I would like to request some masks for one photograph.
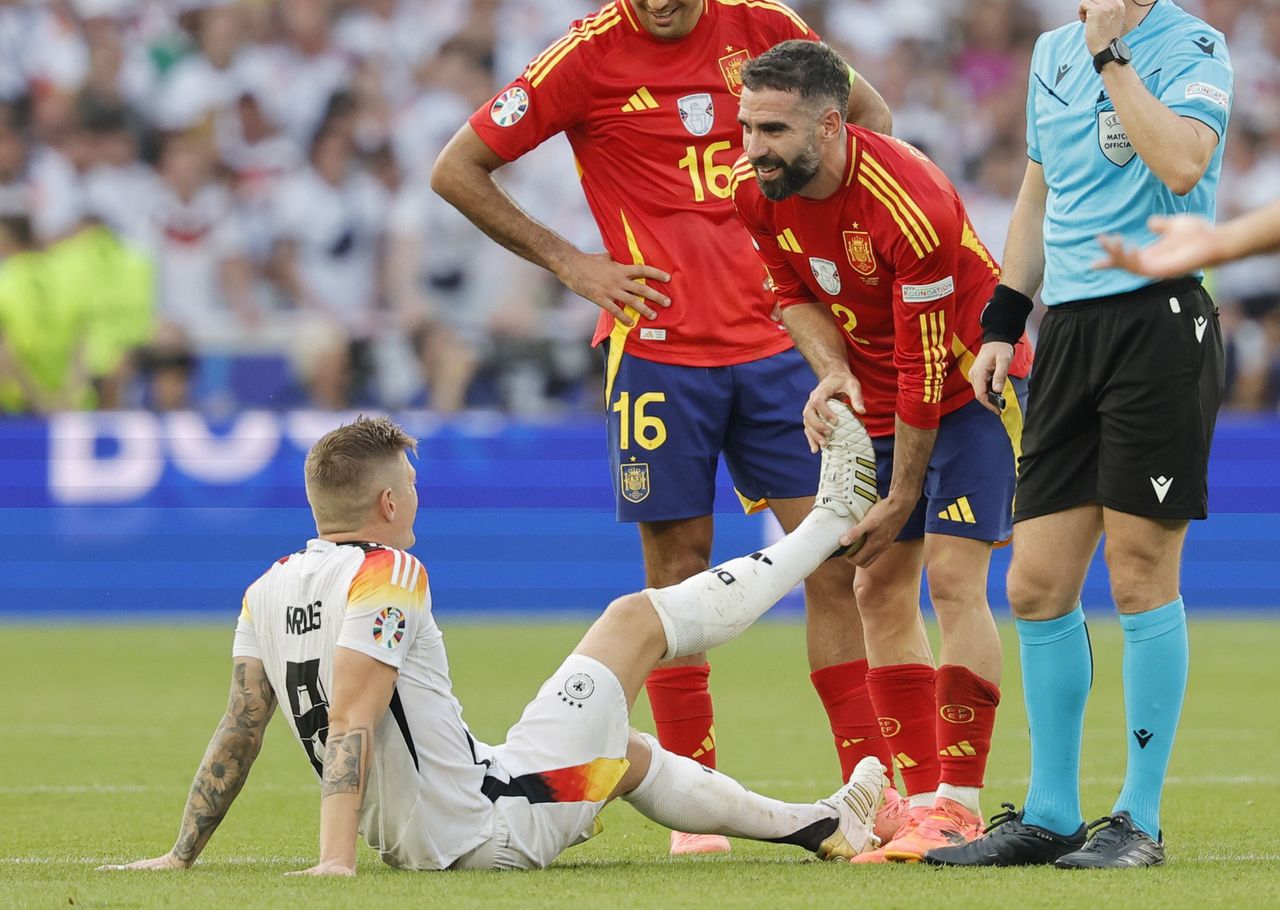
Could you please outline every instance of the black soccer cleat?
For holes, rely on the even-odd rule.
[[[1090,836],[1084,847],[1060,857],[1053,863],[1058,869],[1091,869],[1140,868],[1164,865],[1166,858],[1162,841],[1154,839],[1135,825],[1128,812],[1122,811],[1095,821],[1090,827]]]
[[[1038,826],[1024,823],[1022,811],[1016,811],[1011,803],[1001,803],[1005,811],[992,817],[982,836],[967,844],[933,849],[924,854],[923,862],[933,865],[958,866],[1011,866],[1050,865],[1060,857],[1080,851],[1086,842],[1086,829],[1083,825],[1074,833],[1068,836],[1059,835]]]

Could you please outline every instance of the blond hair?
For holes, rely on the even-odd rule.
[[[324,529],[352,530],[363,524],[379,493],[386,488],[388,469],[396,464],[402,452],[417,452],[417,441],[388,417],[368,417],[361,415],[354,422],[329,432],[313,445],[306,458],[304,471],[307,496],[318,525]]]

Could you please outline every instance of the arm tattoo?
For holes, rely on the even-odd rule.
[[[276,698],[260,662],[237,660],[234,666],[233,679],[227,710],[207,749],[190,789],[173,855],[187,862],[194,861],[226,814],[244,784],[251,766],[260,751],[266,725],[275,710]]]
[[[361,793],[365,769],[362,754],[366,731],[362,728],[329,737],[324,762],[322,789],[322,798],[341,793]]]

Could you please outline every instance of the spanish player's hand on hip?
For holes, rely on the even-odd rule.
[[[1013,346],[1005,342],[991,341],[983,344],[969,371],[969,379],[976,398],[985,408],[999,415],[1001,410],[989,399],[988,392],[993,392],[999,395],[1003,394],[1009,368],[1013,354]]]
[[[1090,53],[1095,55],[1105,49],[1112,40],[1120,37],[1124,30],[1125,0],[1081,0],[1078,11],[1080,20],[1085,23],[1085,40]]]
[[[828,372],[811,393],[803,411],[804,430],[812,453],[816,453],[826,446],[837,420],[837,416],[826,403],[832,398],[840,398],[848,402],[856,414],[865,415],[865,405],[859,383],[849,370]]]
[[[894,543],[914,508],[915,503],[891,496],[877,502],[858,525],[844,534],[841,539],[841,546],[848,546],[866,534],[866,540],[859,549],[847,558],[858,567],[868,567]]]
[[[1123,269],[1139,275],[1155,278],[1169,278],[1188,274],[1205,265],[1214,264],[1222,259],[1218,237],[1212,224],[1200,216],[1182,214],[1171,217],[1154,215],[1148,222],[1148,228],[1159,237],[1154,243],[1142,248],[1128,246],[1120,236],[1104,235],[1098,238],[1106,255],[1093,264],[1094,269]]]
[[[97,867],[97,871],[165,871],[186,869],[190,867],[190,863],[181,859],[170,852],[158,857],[126,864],[116,865],[104,865]]]
[[[635,325],[634,312],[647,319],[655,319],[658,313],[649,305],[665,308],[670,306],[670,300],[665,294],[645,282],[668,282],[672,278],[669,274],[651,266],[639,264],[625,264],[614,261],[608,253],[578,253],[556,270],[557,276],[567,288],[614,316],[626,326]]]

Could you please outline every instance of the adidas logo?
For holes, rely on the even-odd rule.
[[[939,519],[975,525],[976,521],[967,497],[961,497],[936,515]]]
[[[709,728],[708,734],[701,743],[699,748],[695,751],[691,757],[695,759],[714,750],[716,747],[714,726]]]
[[[627,103],[622,106],[621,110],[626,113],[657,109],[659,105],[646,87],[642,86],[632,95]]]
[[[1163,503],[1174,479],[1162,475],[1158,478],[1149,478],[1159,502]]]
[[[939,751],[940,756],[956,757],[977,756],[976,750],[969,741],[965,740],[947,747]]]
[[[904,752],[894,755],[894,765],[899,771],[916,767],[918,763]]]

